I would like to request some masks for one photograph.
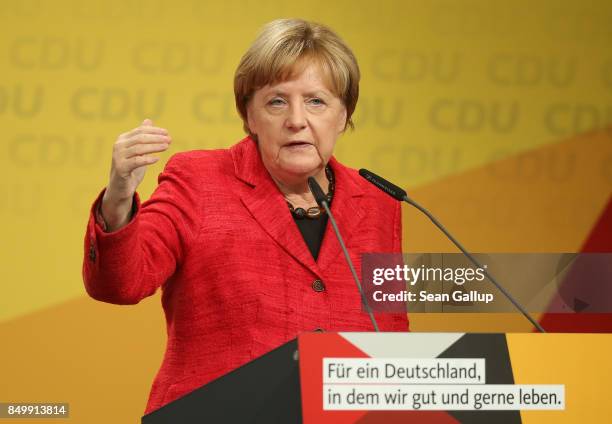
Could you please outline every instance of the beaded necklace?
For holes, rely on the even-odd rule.
[[[294,208],[292,204],[288,201],[287,201],[290,211],[296,219],[302,219],[306,218],[311,219],[317,219],[326,213],[325,209],[317,206],[306,209],[300,207]],[[328,180],[329,184],[329,190],[326,196],[327,202],[330,207],[333,197],[335,185],[335,181],[333,172],[328,164],[325,168],[325,174]]]

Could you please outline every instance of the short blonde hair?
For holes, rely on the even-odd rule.
[[[329,28],[323,25],[299,19],[277,19],[265,25],[251,46],[243,56],[236,70],[234,78],[234,90],[236,106],[243,121],[245,132],[250,133],[247,118],[247,105],[254,92],[269,84],[285,81],[300,73],[308,64],[315,63],[320,66],[330,90],[341,99],[347,111],[345,127],[355,128],[351,118],[358,101],[360,72],[355,56],[343,40]]]

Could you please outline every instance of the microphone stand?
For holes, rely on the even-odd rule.
[[[357,287],[364,305],[376,332],[379,332],[379,328],[369,305],[367,301],[360,282],[349,255],[334,218],[322,189],[313,177],[308,177],[308,183],[309,187],[319,205],[324,208],[327,213],[335,233],[337,237]]]
[[[531,316],[517,300],[491,275],[486,270],[446,229],[430,212],[413,200],[409,198],[406,192],[402,189],[379,176],[365,169],[359,171],[360,175],[386,193],[398,200],[403,201],[413,206],[426,215],[448,238],[473,264],[482,269],[484,274],[505,296],[535,327],[539,332],[544,333],[546,332],[540,324],[531,317]]]

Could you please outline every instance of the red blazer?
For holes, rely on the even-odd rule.
[[[162,287],[162,302],[166,318],[168,339],[164,360],[153,383],[145,413],[150,412],[296,337],[298,333],[318,329],[329,331],[373,331],[370,319],[361,309],[360,297],[331,226],[327,227],[316,263],[294,221],[283,197],[263,165],[255,142],[248,137],[229,149],[180,153],[172,157],[159,177],[159,185],[149,200],[138,207],[131,222],[116,232],[105,233],[96,222],[94,212],[102,195],[94,203],[86,232],[83,277],[87,293],[97,300],[117,304],[135,304]],[[332,210],[359,274],[361,266],[360,255],[365,252],[401,252],[401,205],[365,181],[355,172],[333,159],[329,162],[337,179]],[[408,331],[407,315],[376,314],[381,331]]]

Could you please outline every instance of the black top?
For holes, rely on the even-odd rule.
[[[297,217],[293,212],[293,207],[289,204],[293,218],[301,233],[316,263],[328,221],[328,217],[324,210],[321,210],[321,215],[316,219],[312,219],[304,216],[302,217]],[[334,173],[328,164],[325,168],[325,174],[329,182],[329,191],[326,195],[328,206],[330,209],[333,198],[335,183]]]
[[[293,216],[294,219],[313,257],[316,261],[319,253],[326,227],[328,220],[327,214],[324,214],[317,219],[312,219],[304,218],[300,219]]]

